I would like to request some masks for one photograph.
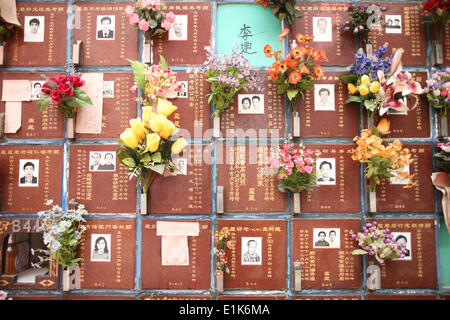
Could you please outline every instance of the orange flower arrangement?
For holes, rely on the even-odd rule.
[[[280,57],[281,51],[273,52],[269,44],[264,47],[265,57],[273,57],[275,60],[270,68],[268,68],[268,72],[273,82],[278,83],[278,93],[282,95],[286,93],[292,105],[295,105],[300,96],[304,96],[304,91],[312,89],[312,82],[324,76],[324,68],[318,64],[319,62],[327,59],[325,52],[321,49],[320,51],[304,45],[313,39],[313,36],[298,34],[296,35],[297,45],[283,58]],[[283,39],[289,32],[284,29],[278,38]]]
[[[231,235],[229,228],[225,227],[219,231],[215,231],[213,236],[215,248],[214,249],[214,254],[216,254],[216,269],[215,273],[216,277],[222,276],[224,270],[229,274],[229,270],[227,266],[227,260],[225,250],[226,248],[231,249],[234,247],[234,242],[227,238]]]
[[[352,150],[352,160],[367,164],[365,171],[365,176],[369,181],[370,191],[373,192],[376,190],[376,186],[380,184],[382,179],[389,179],[396,176],[409,182],[404,188],[409,188],[417,184],[413,181],[414,175],[401,171],[397,171],[393,175],[392,170],[400,169],[412,163],[411,154],[408,148],[403,148],[401,140],[395,140],[391,143],[385,144],[380,135],[389,133],[389,121],[386,119],[382,119],[377,126],[371,129],[362,130],[361,137],[355,137],[357,148]]]

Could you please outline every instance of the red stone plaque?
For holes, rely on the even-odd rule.
[[[32,101],[22,101],[21,125],[16,133],[5,133],[6,138],[32,139],[49,138],[64,138],[64,116],[58,112],[56,108],[52,107],[48,107],[45,111],[40,112],[37,106],[38,97],[34,94],[40,91],[40,88],[46,79],[40,75],[45,75],[45,77],[50,78],[59,75],[55,73],[2,73],[0,76],[0,90],[3,85],[3,81],[14,80],[25,80],[30,81]],[[0,101],[0,112],[5,113],[6,101]]]
[[[6,46],[5,59],[6,66],[64,66],[66,57],[67,3],[51,3],[19,2],[17,5],[18,20],[25,29],[16,29],[16,30]]]
[[[121,295],[109,296],[101,295],[103,296],[91,295],[86,296],[84,295],[65,295],[65,300],[134,300],[134,296],[125,296]]]
[[[218,296],[217,300],[286,300],[286,297],[284,296],[256,296],[252,295],[242,296],[228,295]]]
[[[224,273],[224,289],[248,289],[257,290],[284,289],[286,285],[286,222],[282,220],[220,220],[218,230],[224,227],[228,227],[232,233],[228,240],[236,241],[233,249],[227,249],[226,252],[230,274]],[[254,252],[250,252],[248,244],[250,240],[252,248],[256,242],[256,248]]]
[[[4,146],[0,147],[0,197],[2,205],[2,213],[32,213],[46,209],[45,202],[51,199],[56,203],[61,204],[61,191],[62,171],[63,151],[61,146]]]
[[[203,47],[209,45],[211,35],[211,4],[206,2],[166,2],[167,11],[171,11],[180,17],[181,21],[187,24],[187,32],[178,37],[172,30],[161,35],[156,36],[153,40],[154,44],[153,51],[155,63],[159,63],[159,55],[163,55],[169,65],[197,65],[202,64],[206,59],[206,55]]]
[[[380,46],[387,42],[389,45],[386,57],[401,47],[405,50],[402,57],[402,62],[404,66],[426,66],[427,62],[427,51],[426,28],[423,22],[422,9],[422,4],[415,2],[408,2],[406,3],[390,3],[382,4],[382,6],[387,7],[387,11],[381,12],[381,28],[370,32],[368,37],[373,46],[373,53]],[[387,25],[392,21],[392,28]],[[370,5],[370,2],[365,2],[364,5]]]
[[[114,138],[118,139],[121,133],[126,129],[130,127],[129,120],[137,117],[137,108],[136,104],[133,100],[135,96],[129,89],[134,81],[133,74],[129,73],[104,73],[104,81],[105,91],[103,99],[103,106],[102,129],[101,134],[76,134],[76,138]]]
[[[367,295],[367,300],[437,300],[437,296],[435,295],[428,295],[410,294],[406,295],[398,294],[387,295],[377,294],[369,294],[371,295]]]
[[[45,271],[44,266],[47,270],[49,274],[39,275],[35,276],[34,282],[28,282],[33,279],[24,280],[30,278],[31,274],[25,275],[32,269],[31,262],[38,262],[37,254],[32,256],[30,251],[27,260],[24,260],[27,255],[25,250],[36,249],[44,249],[45,247],[42,241],[35,237],[31,238],[31,234],[41,233],[37,231],[40,226],[39,219],[0,219],[0,269],[2,273],[0,276],[0,290],[7,289],[11,289],[28,290],[32,289],[45,290],[53,290],[58,289],[59,285],[58,266],[55,262],[49,262],[47,268],[43,265],[41,271]],[[19,251],[16,257],[16,267],[18,272],[13,276],[3,274],[5,266],[5,260],[6,250],[8,243],[7,237],[14,232],[16,239]]]
[[[191,144],[186,146],[179,158],[174,160],[175,164],[179,167],[182,172],[187,174],[179,173],[175,176],[164,177],[159,175],[154,181],[148,192],[148,213],[155,214],[165,214],[169,213],[184,214],[210,214],[211,210],[211,206],[210,202],[211,196],[211,145],[206,146]]]
[[[208,140],[211,136],[211,133],[206,137],[206,130],[210,129],[211,125],[210,108],[206,94],[210,92],[210,84],[204,80],[204,76],[200,74],[188,73],[177,71],[177,78],[183,85],[179,92],[179,97],[170,101],[178,108],[169,118],[176,126],[189,132],[190,137],[199,139],[203,137]],[[179,133],[186,138],[187,135]]]
[[[135,220],[92,220],[88,219],[86,223],[87,230],[83,235],[82,241],[78,249],[78,256],[83,259],[80,264],[81,289],[135,289]],[[101,254],[101,242],[106,243],[105,250]]]
[[[294,299],[297,300],[361,300],[361,296],[357,295],[325,295],[319,296],[315,295],[311,296],[307,295],[302,295],[304,296],[295,296]]]
[[[385,266],[381,266],[381,288],[437,288],[436,263],[435,238],[435,224],[433,219],[377,219],[378,227],[382,229],[388,228],[394,235],[394,240],[406,243],[406,249],[409,251],[403,259],[387,261]]]
[[[390,110],[382,116],[390,120],[390,134],[383,137],[394,138],[423,138],[431,136],[430,128],[429,109],[428,101],[425,94],[419,96],[418,104],[415,109],[412,109],[415,102],[415,98],[413,98],[406,103],[411,110],[406,114],[396,114],[390,111]],[[426,87],[425,81],[427,80],[428,76],[427,72],[411,72],[413,79],[421,84],[422,88]],[[374,119],[374,123],[377,124],[382,117],[376,114]],[[366,114],[363,118],[365,128],[367,128],[367,117]]]
[[[358,134],[358,105],[354,103],[347,105],[345,103],[348,91],[345,84],[338,77],[347,73],[343,72],[332,72],[326,71],[325,76],[319,80],[314,82],[314,90],[309,90],[305,92],[305,99],[301,100],[297,109],[299,113],[300,121],[300,135],[303,137],[350,137],[352,138]]]
[[[277,190],[278,183],[274,173],[270,170],[269,159],[278,155],[278,145],[257,145],[253,144],[245,145],[222,144],[218,146],[218,165],[217,182],[218,186],[224,186],[224,212],[285,212],[286,206],[285,195]]]
[[[111,3],[82,2],[75,5],[74,10],[74,19],[73,42],[82,41],[81,46],[81,65],[92,66],[130,65],[126,59],[138,60],[138,31],[130,25],[124,11],[126,6],[130,5],[134,6],[134,3],[125,2]],[[108,21],[105,17],[109,17],[110,23],[103,31],[102,27],[102,19],[105,26]]]
[[[91,214],[100,213],[113,213],[118,214],[125,213],[132,214],[136,212],[136,178],[129,180],[127,169],[119,160],[116,156],[117,145],[72,145],[70,148],[70,154],[71,164],[69,170],[69,199],[75,199],[86,206],[86,210]],[[111,154],[113,157],[111,164],[107,164]],[[99,167],[93,167],[99,158]]]
[[[144,294],[139,297],[139,300],[211,300],[209,294],[208,296],[194,295],[188,295],[190,296],[184,295],[152,295]]]
[[[324,50],[329,60],[320,63],[325,66],[332,65],[349,65],[353,63],[353,55],[348,52],[354,52],[354,40],[352,32],[343,32],[343,25],[348,17],[348,3],[297,2],[296,8],[302,12],[302,19],[296,19],[290,37],[291,41],[299,33],[306,35],[314,35],[314,39],[307,44],[317,50]],[[321,27],[319,30],[318,26],[319,19]],[[324,33],[318,33],[323,29]],[[322,25],[326,27],[322,29]]]
[[[444,62],[444,65],[449,65],[450,63],[450,24],[448,21],[445,26],[444,38],[443,41],[442,46]]]
[[[318,188],[313,188],[312,191],[301,192],[301,212],[318,212],[341,213],[345,212],[356,213],[360,213],[360,193],[359,170],[359,164],[351,159],[350,151],[353,146],[343,145],[307,145],[306,147],[322,153],[317,161],[316,168]],[[331,168],[328,172],[329,179],[326,178],[326,170],[331,164]]]
[[[361,285],[361,257],[352,255],[352,251],[357,248],[357,244],[349,235],[349,230],[360,230],[360,219],[335,220],[323,220],[312,219],[310,220],[298,219],[293,220],[293,261],[299,261],[301,265],[301,283],[302,289],[312,289],[359,288]]]
[[[192,223],[198,223],[199,232],[199,236],[187,236],[188,265],[163,265],[162,252],[162,243],[169,237],[157,235],[157,220],[144,220],[142,230],[142,243],[149,245],[144,245],[142,251],[142,288],[147,289],[192,289],[197,290],[210,288],[210,279],[209,274],[211,265],[209,252],[211,252],[210,241],[211,239],[210,226],[210,221],[195,221]],[[175,221],[178,222],[190,222],[188,221]]]
[[[57,296],[48,296],[42,295],[44,296],[11,296],[12,300],[59,300],[59,297]]]
[[[405,184],[392,184],[387,181],[383,180],[377,188],[377,212],[434,212],[434,198],[432,197],[434,190],[430,177],[432,172],[432,154],[430,145],[408,145],[403,146],[410,149],[414,162],[408,166],[410,174],[414,174],[414,179],[418,184],[412,188],[404,188]],[[397,179],[393,182],[403,182]]]
[[[276,138],[285,136],[285,100],[284,96],[277,93],[278,86],[272,82],[268,76],[266,70],[259,73],[264,80],[264,86],[265,90],[262,92],[246,92],[242,90],[237,93],[229,107],[221,114],[221,131],[225,138],[240,137],[243,135],[250,138]]]

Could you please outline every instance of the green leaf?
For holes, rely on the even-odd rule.
[[[348,74],[350,75],[346,75],[340,76],[340,78],[343,82],[347,84],[350,83],[356,84],[357,80],[358,80],[358,76],[354,74]]]
[[[286,2],[285,5],[287,12],[291,15],[295,14],[294,13],[294,8],[292,4],[288,2]]]
[[[152,28],[152,29],[157,27],[158,25],[157,21],[153,19],[150,19],[148,20],[150,28]]]
[[[74,103],[73,106],[76,108],[81,108],[89,106],[93,105],[92,104],[92,102],[89,96],[82,90],[78,88],[75,88],[74,90],[74,94],[72,98]]]
[[[376,106],[375,105],[374,101],[370,100],[365,100],[364,102],[364,106],[367,107],[365,108],[373,112],[374,111]]]
[[[162,157],[160,152],[157,152],[151,155],[151,160],[154,162],[161,163],[162,161]]]
[[[125,165],[132,168],[136,167],[136,164],[133,158],[131,157],[127,157],[120,160],[124,165]]]
[[[359,103],[363,101],[363,100],[360,96],[352,95],[346,100],[345,104],[346,102],[346,104],[350,103],[355,102]]]
[[[276,14],[280,8],[280,5],[275,5],[277,6],[273,6],[271,10],[273,14]]]
[[[152,159],[151,155],[147,152],[146,152],[142,158],[140,160],[141,163],[148,164]]]
[[[133,67],[134,79],[135,81],[139,87],[140,88],[144,91],[145,91],[145,74],[144,76],[145,65],[138,61],[134,61],[129,59],[126,59],[130,62],[132,69]]]
[[[353,251],[352,254],[355,255],[359,255],[363,254],[364,255],[368,253],[364,250],[360,249],[357,249]]]
[[[48,95],[44,95],[38,100],[37,105],[37,106],[40,112],[44,111],[49,105],[51,102],[51,97]]]
[[[167,68],[168,66],[166,59],[161,55],[160,54],[161,67],[163,70]]]
[[[291,100],[298,94],[298,90],[296,89],[294,90],[288,90],[287,93],[289,100]]]
[[[156,165],[152,165],[148,166],[148,168],[160,174],[161,176],[164,172],[164,170],[166,166],[165,164],[160,164]]]

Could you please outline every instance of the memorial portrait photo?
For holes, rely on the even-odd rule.
[[[264,114],[264,94],[239,94],[238,97],[238,114]]]
[[[39,175],[39,159],[20,159],[19,164],[19,187],[38,187]]]
[[[317,184],[322,185],[335,185],[336,183],[336,171],[335,158],[318,158],[316,164],[316,168]]]
[[[313,231],[313,247],[316,248],[340,248],[340,228],[314,228]]]
[[[262,265],[262,237],[242,237],[241,246],[241,265]]]
[[[97,34],[96,39],[99,40],[114,40],[115,38],[115,17],[114,15],[108,16],[102,15],[98,15],[97,18],[97,23],[96,28]]]
[[[31,100],[39,100],[40,96],[41,98],[42,93],[41,88],[42,90],[42,85],[46,82],[44,81],[31,81],[31,89],[32,87],[31,94]]]
[[[335,99],[334,84],[314,84],[314,111],[335,111]]]
[[[177,93],[177,98],[188,98],[188,81],[179,81],[180,85],[181,85],[179,91]]]
[[[313,41],[316,42],[331,42],[332,40],[332,21],[331,17],[313,17],[313,34],[314,38]]]
[[[397,174],[397,172],[405,172],[409,174],[410,172],[409,164],[402,168],[391,170],[391,174],[395,175],[389,179],[391,184],[402,185],[406,185],[409,183],[409,179],[405,179]]]
[[[114,98],[114,81],[104,81],[103,84],[103,98]]]
[[[89,155],[89,171],[115,171],[116,169],[116,153],[114,152],[107,152],[99,151],[97,152],[90,152]]]
[[[386,34],[401,34],[402,32],[402,26],[401,19],[402,19],[401,15],[386,15],[385,18],[385,25],[386,29],[385,30]]]
[[[176,162],[176,167],[181,171],[176,173],[180,174],[187,175],[187,159],[183,158],[177,158],[175,164]]]
[[[411,239],[411,233],[409,232],[392,232],[393,236],[393,240],[404,249],[407,251],[403,254],[406,255],[402,258],[392,259],[395,260],[412,260]]]
[[[24,42],[44,42],[45,19],[45,17],[43,16],[25,16],[24,25]]]
[[[188,16],[186,15],[177,15],[175,21],[172,25],[169,31],[168,40],[187,40],[188,20]]]
[[[92,234],[91,237],[91,261],[107,262],[111,261],[111,235],[109,234]]]

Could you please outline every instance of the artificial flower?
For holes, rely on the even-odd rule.
[[[146,140],[147,144],[147,148],[149,152],[155,152],[158,150],[160,143],[161,138],[158,134],[154,133],[150,134],[147,134],[147,138]]]
[[[183,150],[187,145],[187,143],[184,138],[179,138],[172,146],[171,150],[174,154],[178,154],[183,151]]]
[[[177,107],[175,106],[169,101],[165,99],[158,98],[157,108],[157,112],[158,114],[162,114],[168,117],[176,110],[177,110]]]
[[[268,43],[264,48],[264,52],[266,56],[267,57],[271,57],[272,49],[272,48]]]
[[[120,136],[120,138],[126,146],[132,149],[136,149],[136,148],[139,143],[139,139],[134,133],[131,128],[127,128]]]
[[[131,129],[137,138],[142,139],[145,137],[146,133],[146,129],[144,125],[144,123],[142,123],[140,118],[139,117],[135,119],[131,119],[130,122]]]
[[[289,82],[292,84],[296,84],[302,79],[302,75],[301,73],[297,71],[294,71],[290,73],[289,78]]]
[[[284,28],[278,37],[278,38],[281,42],[286,36],[287,35],[289,34],[290,30],[289,28],[285,28],[285,30]]]
[[[386,118],[382,118],[378,124],[377,127],[378,132],[382,135],[385,135],[390,133],[389,128],[390,130],[390,121]]]

